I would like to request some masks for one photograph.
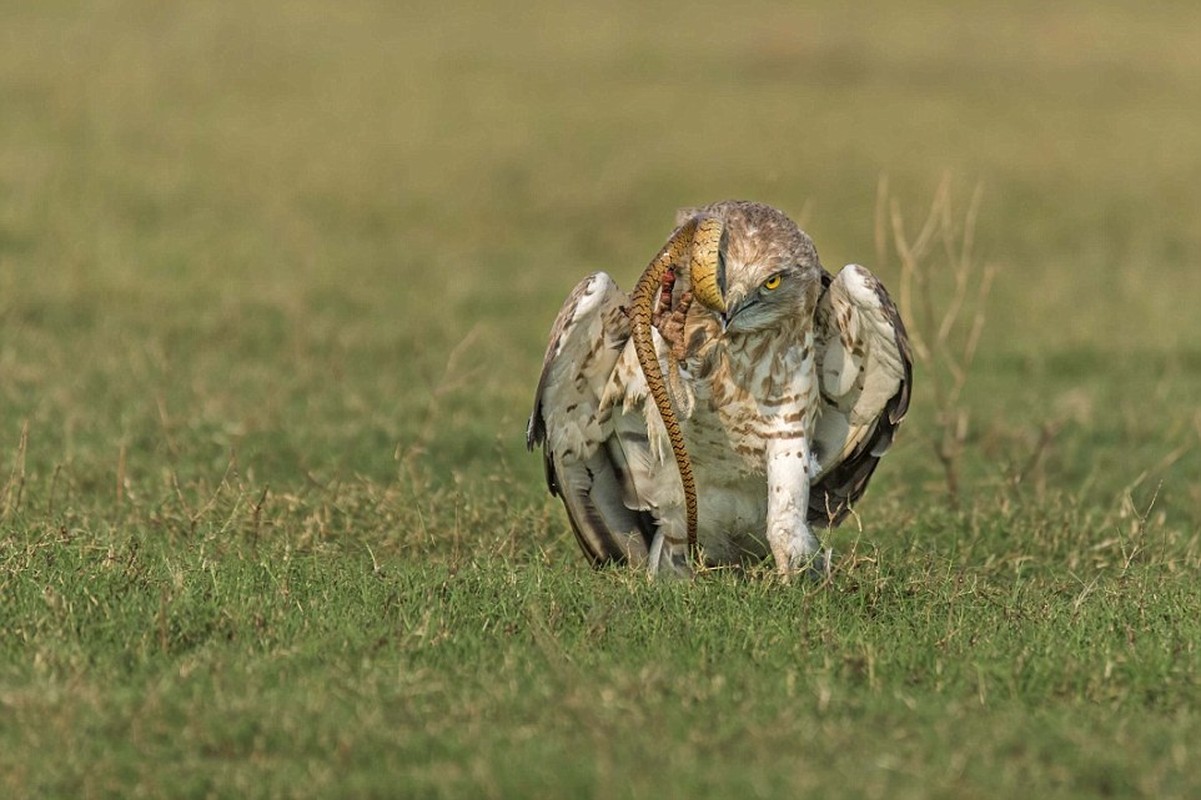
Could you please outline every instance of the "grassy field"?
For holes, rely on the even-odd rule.
[[[841,4],[489,4],[414,2],[51,0],[0,7],[0,793],[6,796],[779,797],[1195,797],[1201,790],[1201,410],[1201,81],[1201,7],[1189,3]],[[727,197],[761,199],[802,215],[829,268],[862,260],[896,286],[897,263],[876,261],[874,208],[882,174],[914,229],[944,176],[962,213],[976,184],[984,185],[976,251],[999,271],[963,404],[971,418],[959,505],[949,503],[932,443],[938,432],[930,372],[919,371],[911,418],[852,522],[828,539],[839,555],[827,583],[782,586],[767,574],[709,573],[687,586],[587,568],[522,436],[547,331],[563,297],[583,274],[603,267],[628,287],[670,231],[674,208]]]

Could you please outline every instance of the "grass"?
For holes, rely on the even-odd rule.
[[[1186,304],[1200,294],[1201,56],[1191,42],[1200,12],[1186,4],[1012,4],[971,10],[937,1],[845,11],[838,4],[662,7],[625,3],[609,8],[293,2],[164,4],[115,0],[11,5],[0,11],[0,784],[9,796],[676,796],[1193,797],[1201,783],[1191,744],[1201,736],[1197,572],[1201,565],[1201,326]],[[690,585],[649,584],[640,575],[587,569],[521,435],[548,327],[562,299],[583,273],[604,267],[628,287],[667,234],[675,207],[741,195],[802,212],[828,266],[871,259],[879,175],[914,221],[948,172],[960,203],[984,183],[976,250],[998,270],[983,338],[961,401],[971,415],[958,510],[946,503],[930,385],[919,372],[912,415],[859,510],[859,520],[832,535],[836,571],[825,585],[781,586],[767,574],[710,573]]]

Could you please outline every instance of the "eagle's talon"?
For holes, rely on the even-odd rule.
[[[676,278],[674,269],[668,269],[663,275],[661,279],[660,297],[657,306],[659,310],[658,314],[664,313],[672,307],[672,297]]]
[[[687,317],[693,298],[691,291],[686,291],[681,295],[679,304],[673,309],[668,305],[660,304],[660,310],[657,314],[654,323],[664,341],[668,344],[672,355],[678,362],[686,357],[685,325]]]
[[[675,277],[674,270],[668,269],[661,278],[660,294],[651,316],[652,325],[657,328],[661,327],[665,319],[670,316],[672,312]]]

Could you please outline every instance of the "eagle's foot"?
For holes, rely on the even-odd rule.
[[[785,582],[797,575],[804,575],[812,580],[821,581],[829,575],[831,549],[823,549],[806,525],[787,533],[780,532],[774,537],[768,536],[776,562],[778,574]]]
[[[660,281],[660,293],[653,319],[653,323],[658,326],[660,316],[670,311],[673,303],[673,293],[676,277],[674,269],[668,269],[663,274]]]
[[[654,318],[654,324],[661,336],[670,348],[671,355],[678,361],[684,361],[686,354],[686,346],[684,332],[687,315],[693,299],[691,291],[686,291],[680,296],[680,301],[675,308],[671,308],[670,301],[666,305],[661,302]]]

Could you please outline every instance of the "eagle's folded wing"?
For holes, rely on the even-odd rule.
[[[882,454],[890,447],[896,427],[907,412],[912,374],[912,358],[904,325],[896,308],[880,281],[861,265],[848,265],[835,277],[826,279],[816,316],[816,352],[822,400],[815,437],[817,476],[810,495],[809,522],[819,525],[837,525],[864,492]]]
[[[562,499],[580,545],[595,564],[618,561],[644,562],[654,530],[654,521],[646,511],[631,510],[626,501],[637,496],[626,456],[614,429],[613,408],[600,402],[629,336],[629,324],[624,305],[628,298],[606,273],[594,273],[576,286],[555,319],[527,430],[527,447],[542,444],[549,490]]]

